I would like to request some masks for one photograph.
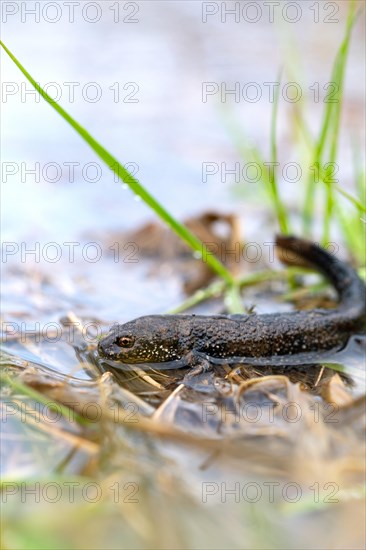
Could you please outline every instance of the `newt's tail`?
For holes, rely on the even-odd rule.
[[[319,271],[333,284],[339,296],[340,304],[344,310],[352,309],[353,314],[366,322],[366,288],[364,283],[351,266],[340,260],[335,256],[316,244],[306,240],[292,236],[283,236],[281,235],[276,237],[276,243],[280,248],[280,259],[285,263],[289,264],[315,267]]]

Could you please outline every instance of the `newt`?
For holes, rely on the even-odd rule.
[[[342,350],[351,335],[364,330],[366,323],[366,287],[353,268],[316,244],[299,238],[288,236],[277,236],[276,243],[280,249],[295,256],[294,264],[311,266],[324,275],[335,288],[339,299],[338,307],[331,309],[315,309],[308,311],[293,311],[284,313],[258,314],[199,315],[191,314],[144,316],[123,324],[114,325],[108,334],[99,341],[98,349],[100,356],[120,364],[154,364],[156,368],[177,368],[183,366],[195,366],[203,362],[212,364],[219,363],[280,364],[308,364],[322,352]]]

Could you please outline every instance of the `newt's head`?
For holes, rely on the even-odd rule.
[[[176,360],[181,358],[184,350],[181,349],[180,342],[179,324],[172,322],[172,316],[164,316],[154,315],[139,318],[121,325],[121,324],[114,325],[106,336],[101,339],[98,345],[98,351],[101,356],[111,360],[134,364],[137,363],[157,363]]]

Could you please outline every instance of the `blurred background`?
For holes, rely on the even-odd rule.
[[[34,14],[33,2],[3,2],[3,41],[30,73],[81,124],[129,169],[175,216],[181,219],[208,209],[239,213],[246,241],[268,242],[277,228],[271,219],[263,181],[255,181],[255,174],[249,170],[247,179],[242,171],[248,160],[241,156],[228,121],[233,119],[246,137],[260,150],[264,160],[270,162],[270,123],[273,104],[273,85],[281,77],[277,135],[281,194],[295,212],[304,197],[303,183],[310,170],[295,139],[294,106],[304,103],[308,128],[317,136],[330,87],[332,65],[345,29],[348,2],[274,3],[220,2],[146,1],[72,5],[39,6]],[[128,230],[155,216],[127,190],[122,190],[114,175],[51,107],[40,99],[8,56],[1,51],[3,84],[2,117],[3,200],[2,233],[5,242],[29,243],[60,242],[62,256],[59,263],[43,262],[41,244],[40,265],[34,265],[32,254],[27,257],[27,266],[60,274],[80,275],[89,281],[88,294],[95,293],[91,306],[108,319],[119,319],[132,294],[119,286],[119,300],[109,294],[122,272],[128,282],[131,266],[109,261],[105,240],[111,232]],[[354,175],[353,150],[364,151],[364,15],[359,16],[353,31],[346,71],[337,176],[341,185],[352,190]],[[167,281],[162,293],[155,281],[156,302],[149,287],[140,307],[135,303],[136,313],[166,309],[178,298],[174,281]],[[99,242],[104,252],[100,262],[84,261],[81,245],[75,248],[76,260],[71,266],[66,242],[91,242]],[[303,169],[301,179],[291,167],[287,177],[280,176],[287,163],[295,163]],[[6,261],[24,268],[20,253],[8,254]]]

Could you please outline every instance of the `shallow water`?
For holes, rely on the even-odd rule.
[[[114,234],[135,228],[154,216],[120,184],[49,105],[21,92],[25,79],[6,55],[2,54],[3,81],[15,86],[16,92],[2,100],[2,330],[6,332],[3,364],[18,374],[34,367],[47,381],[37,388],[50,395],[50,380],[74,382],[78,393],[98,402],[109,392],[131,392],[118,395],[119,404],[140,397],[139,411],[194,434],[238,438],[238,448],[230,448],[219,463],[220,448],[196,448],[166,439],[161,440],[105,424],[99,463],[93,450],[53,432],[54,423],[41,419],[48,430],[43,432],[9,415],[5,424],[2,465],[7,481],[84,473],[102,486],[106,479],[139,483],[139,505],[112,501],[97,504],[98,520],[82,495],[77,510],[64,497],[57,503],[23,501],[21,492],[8,501],[6,535],[8,548],[57,547],[112,547],[123,539],[126,547],[334,548],[363,547],[359,500],[360,438],[346,422],[339,433],[314,421],[307,433],[308,415],[301,424],[262,425],[222,422],[221,409],[210,408],[209,423],[202,424],[202,402],[224,396],[215,377],[199,380],[200,388],[180,390],[173,400],[165,374],[147,373],[153,377],[137,387],[129,373],[119,373],[120,391],[108,379],[100,391],[95,363],[95,337],[112,324],[146,314],[161,313],[179,304],[184,298],[180,280],[172,267],[153,276],[149,259],[134,262],[133,248],[116,252]],[[68,23],[63,2],[60,21],[51,24],[42,16],[39,23],[19,12],[2,24],[2,39],[40,84],[56,83],[62,105],[123,163],[127,163],[144,185],[179,219],[210,208],[239,214],[243,238],[260,246],[261,261],[243,264],[243,273],[272,266],[267,246],[276,230],[262,185],[222,172],[222,162],[229,171],[241,160],[227,128],[226,117],[229,111],[269,161],[270,102],[266,83],[276,81],[280,66],[286,66],[283,83],[296,82],[307,101],[307,123],[317,133],[324,102],[314,100],[318,84],[322,99],[346,20],[346,2],[301,3],[301,17],[297,23],[285,22],[282,11],[271,24],[265,14],[255,23],[220,19],[220,12],[202,22],[202,2],[151,2],[121,3],[123,18],[138,5],[137,23],[112,23],[112,2],[99,3],[102,15],[99,23],[87,23],[76,10],[75,23]],[[353,189],[352,142],[364,151],[364,78],[364,21],[361,17],[355,27],[347,68],[338,175],[343,186]],[[221,488],[255,481],[263,491],[267,482],[298,483],[302,490],[300,505],[280,497],[275,504],[263,496],[259,501],[225,496]],[[364,393],[364,339],[359,340],[331,360],[346,368],[355,384],[339,391],[357,397]],[[278,150],[281,167],[290,162],[302,163],[293,145],[295,131],[291,116],[293,104],[281,99],[278,126]],[[281,283],[243,292],[246,307],[255,304],[258,313],[289,309],[277,296],[288,289]],[[243,87],[252,82],[262,95],[256,103],[242,98],[237,103],[230,94],[223,104],[218,93],[201,100],[204,82]],[[315,501],[313,488],[315,484],[336,483],[345,493],[338,505]],[[281,180],[281,191],[295,211],[302,196],[301,183]],[[99,434],[84,432],[80,426],[60,421],[57,427],[100,445]],[[92,81],[103,94],[100,100],[92,103],[81,92]],[[199,307],[200,313],[218,312],[223,305],[216,300]],[[114,102],[117,81],[122,99],[133,91],[138,102]],[[279,400],[292,398],[279,386],[264,389]],[[80,323],[72,337],[60,322],[68,315],[68,323]],[[323,22],[334,4],[339,9],[334,22]],[[76,82],[75,101],[71,101],[66,82]],[[336,231],[332,237],[345,255],[344,245]],[[204,167],[218,172],[203,178]],[[320,22],[314,22],[316,6],[320,8]],[[311,380],[303,379],[313,390],[317,374]],[[10,395],[5,387],[2,398],[7,405]],[[69,163],[76,163],[74,177],[70,176]],[[45,513],[51,527],[41,525]],[[173,386],[183,374],[174,373]],[[314,237],[320,234],[318,219]],[[315,390],[314,403],[321,402]]]

